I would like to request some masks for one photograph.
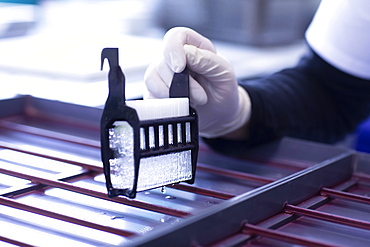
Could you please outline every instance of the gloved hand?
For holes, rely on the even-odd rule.
[[[189,83],[190,91],[190,104],[197,110],[199,119],[199,130],[201,136],[210,138],[219,137],[232,132],[248,122],[250,115],[250,99],[246,91],[238,85],[232,66],[226,59],[216,53],[216,50],[210,40],[209,40],[191,29],[179,27],[169,30],[166,34],[163,41],[164,45],[163,56],[158,61],[151,64],[146,71],[144,79],[148,91],[143,98],[164,98],[169,97],[169,88],[174,72],[182,72],[187,65],[191,75]]]

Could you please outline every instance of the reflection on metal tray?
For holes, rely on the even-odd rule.
[[[235,246],[249,244],[253,246],[340,245],[368,246],[370,242],[368,238],[370,227],[369,170],[370,156],[345,149],[287,138],[249,151],[242,157],[232,158],[219,155],[201,144],[195,185],[179,184],[139,193],[135,200],[120,197],[108,199],[100,159],[99,134],[100,109],[23,96],[17,98],[0,101],[0,205],[0,242],[24,246],[49,246],[52,240],[53,245],[68,246],[187,246]]]

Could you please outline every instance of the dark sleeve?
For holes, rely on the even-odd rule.
[[[340,140],[355,129],[360,122],[370,115],[370,81],[349,75],[333,67],[311,50],[303,57],[296,67],[284,70],[260,79],[248,81],[241,81],[240,85],[248,92],[252,103],[252,113],[249,125],[249,139],[244,141],[234,141],[219,139],[205,139],[205,142],[219,151],[229,154],[237,154],[249,147],[261,144],[286,136],[328,143],[334,143]]]

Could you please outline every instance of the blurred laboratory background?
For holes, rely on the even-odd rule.
[[[126,76],[126,95],[128,99],[141,98],[143,89],[143,77],[147,66],[161,54],[163,36],[168,29],[175,26],[185,26],[193,28],[213,41],[218,51],[232,63],[239,78],[253,78],[272,73],[283,68],[294,65],[305,51],[304,32],[313,16],[320,0],[138,0],[18,0],[8,1],[0,0],[0,98],[7,98],[27,94],[39,97],[92,106],[100,106],[104,103],[108,91],[106,79],[107,68],[100,72],[100,52],[105,47],[118,47],[120,51],[120,64]]]

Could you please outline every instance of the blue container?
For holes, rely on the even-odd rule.
[[[370,118],[369,118],[363,122],[358,126],[357,131],[357,140],[355,149],[358,151],[370,153]]]

